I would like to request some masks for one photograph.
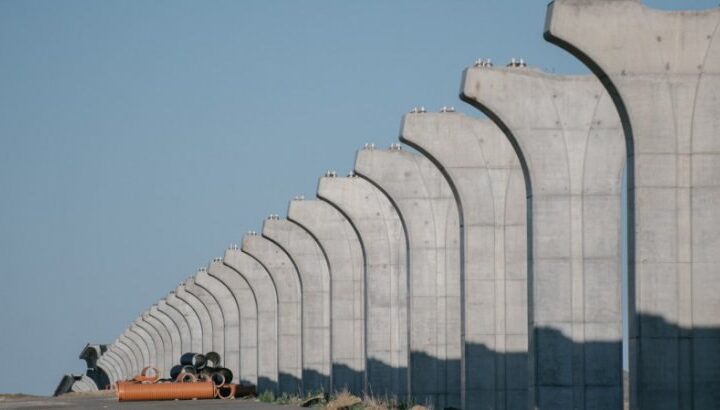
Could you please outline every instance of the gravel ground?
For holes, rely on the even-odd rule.
[[[66,395],[59,397],[39,397],[31,396],[16,398],[0,398],[0,409],[33,409],[56,408],[79,409],[185,409],[211,408],[216,409],[266,410],[278,409],[293,410],[300,409],[297,407],[272,405],[249,400],[238,399],[234,400],[198,400],[176,401],[132,402],[118,402],[115,395],[96,395]]]

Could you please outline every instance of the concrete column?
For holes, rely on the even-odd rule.
[[[209,312],[212,328],[212,344],[208,351],[214,351],[221,355],[222,360],[225,361],[225,343],[224,322],[223,313],[216,299],[206,290],[195,282],[195,278],[192,278],[185,282],[185,290],[200,300]]]
[[[275,286],[265,268],[255,259],[238,249],[227,249],[223,260],[224,264],[242,276],[248,284],[254,295],[257,302],[258,315],[257,324],[257,344],[258,348],[257,359],[257,373],[258,377],[257,390],[260,394],[265,391],[277,391],[278,387],[278,301]]]
[[[139,370],[139,365],[141,356],[136,346],[123,334],[119,336],[119,337],[116,343],[119,349],[122,351],[128,365],[128,372],[127,377],[131,378],[135,376]]]
[[[131,326],[130,330],[137,334],[142,340],[143,346],[141,346],[147,354],[146,360],[143,367],[148,366],[157,366],[157,357],[154,342],[150,334],[145,331],[143,327],[139,326],[138,323],[139,319],[136,319]]]
[[[122,356],[122,352],[120,352],[118,347],[113,344],[108,348],[108,352],[105,354],[110,353],[107,357],[111,359],[118,365],[119,373],[119,379],[124,381],[129,373],[127,364],[125,360]]]
[[[166,313],[159,310],[157,305],[153,305],[150,310],[149,314],[163,325],[167,331],[170,337],[169,349],[167,344],[166,347],[166,352],[170,352],[168,371],[173,365],[178,364],[182,353],[181,346],[181,339],[180,332],[177,326]]]
[[[430,405],[437,408],[460,407],[461,312],[460,289],[460,238],[458,209],[449,186],[442,175],[432,162],[422,156],[402,151],[399,145],[394,144],[390,150],[365,149],[358,152],[355,165],[357,175],[368,180],[385,194],[394,205],[407,233],[409,262],[410,316],[410,340],[411,360],[410,366],[411,394],[415,402]]]
[[[152,314],[151,315],[151,309],[144,313],[142,317],[144,321],[154,328],[159,334],[162,340],[163,347],[162,368],[161,373],[162,377],[169,377],[169,371],[172,366],[174,361],[178,359],[173,356],[173,348],[172,337],[166,326]]]
[[[257,342],[257,299],[245,279],[238,273],[223,264],[218,264],[212,269],[208,270],[208,273],[222,283],[230,292],[239,310],[240,315],[239,336],[239,368],[232,371],[237,374],[240,383],[257,385],[257,354],[258,349]]]
[[[363,289],[364,265],[362,249],[356,232],[343,214],[326,202],[317,200],[302,200],[298,199],[290,202],[288,219],[310,234],[318,243],[328,264],[331,278],[331,327],[332,391],[341,391],[346,389],[355,394],[363,392],[364,368],[364,293]]]
[[[222,359],[225,366],[233,371],[233,383],[237,383],[239,379],[240,367],[240,335],[239,308],[234,297],[225,284],[218,280],[213,274],[219,271],[226,269],[222,263],[221,259],[218,258],[208,265],[208,269],[202,269],[197,274],[195,278],[196,283],[204,288],[213,295],[221,309],[223,314],[224,348],[225,352]]]
[[[692,12],[672,12],[650,9],[637,0],[597,1],[557,0],[549,6],[545,37],[582,60],[601,80],[612,96],[622,119],[628,150],[629,222],[630,226],[629,276],[631,407],[638,409],[720,408],[720,372],[717,365],[720,360],[720,223],[720,43],[720,9]]]
[[[212,323],[208,309],[197,297],[187,292],[185,288],[187,281],[182,283],[176,288],[175,293],[178,298],[184,301],[193,308],[198,317],[202,330],[202,338],[200,351],[206,353],[212,350],[212,342],[213,332]]]
[[[620,194],[625,147],[618,116],[609,96],[595,78],[583,76],[554,76],[532,69],[514,67],[508,68],[473,67],[466,70],[462,98],[482,110],[501,128],[516,147],[527,177],[530,233],[530,320],[533,331],[530,336],[530,401],[540,408],[622,408],[622,380],[620,230]]]
[[[528,368],[527,363],[528,341],[526,192],[523,174],[515,151],[503,133],[491,121],[475,119],[459,113],[447,113],[406,114],[402,125],[400,140],[415,148],[436,164],[449,183],[460,211],[460,228],[463,253],[462,268],[464,279],[465,365],[464,379],[466,408],[477,408],[483,405],[498,409],[527,409]]]
[[[330,276],[327,262],[320,247],[310,234],[299,226],[287,220],[277,218],[266,219],[263,226],[263,236],[271,241],[288,255],[300,277],[302,296],[302,361],[303,369],[302,376],[303,388],[305,392],[322,391],[330,391],[331,358],[330,339]]]
[[[279,391],[294,394],[302,391],[302,301],[301,286],[298,274],[293,263],[285,252],[273,242],[259,235],[247,235],[243,238],[242,251],[254,258],[265,268],[276,287],[278,298],[278,351]]]
[[[165,367],[165,350],[161,335],[156,329],[145,320],[146,313],[145,311],[135,322],[138,326],[144,329],[147,334],[151,337],[154,346],[155,354],[155,358],[151,365],[157,368],[160,376],[161,376],[169,371]]]
[[[366,291],[365,315],[366,319],[366,390],[377,396],[393,395],[405,399],[408,393],[409,381],[407,371],[409,354],[408,332],[409,328],[408,317],[407,241],[401,221],[393,205],[383,193],[367,181],[356,177],[341,178],[325,177],[319,181],[318,197],[334,206],[345,215],[358,233],[363,250],[366,273],[365,285]]]
[[[173,290],[165,299],[168,305],[178,311],[187,323],[190,334],[190,344],[189,351],[202,353],[202,327],[198,316],[191,306],[181,299],[179,299]]]
[[[107,357],[113,361],[117,365],[118,369],[118,374],[119,380],[123,380],[127,378],[128,370],[125,360],[120,352],[118,352],[118,348],[114,344],[108,347],[108,351],[106,353]]]
[[[148,362],[149,356],[149,352],[147,347],[143,339],[135,332],[133,323],[126,330],[124,334],[127,338],[131,348],[136,355],[138,368],[137,373],[139,374],[140,370],[145,367]]]
[[[167,303],[166,299],[169,295],[157,302],[158,310],[166,314],[178,328],[180,337],[180,354],[191,351],[191,336],[188,322],[182,314],[176,309]],[[179,356],[178,358],[174,360],[179,360]]]

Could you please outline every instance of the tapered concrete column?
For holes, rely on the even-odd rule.
[[[118,337],[116,344],[123,353],[128,363],[128,372],[127,377],[132,378],[139,372],[140,368],[141,355],[138,349],[126,335],[124,333]]]
[[[629,153],[630,245],[630,350],[631,408],[648,409],[720,408],[720,373],[716,364],[720,361],[720,187],[720,32],[720,9],[694,12],[671,12],[649,9],[636,0],[598,1],[564,1],[553,2],[548,11],[546,39],[566,49],[592,69],[612,95],[623,122]]]
[[[208,273],[222,283],[230,292],[239,310],[240,315],[239,336],[239,368],[232,371],[237,374],[239,383],[257,385],[257,336],[257,301],[253,292],[243,277],[235,271],[223,264],[215,263],[213,269],[209,269]]]
[[[143,346],[141,346],[147,354],[143,367],[148,366],[157,366],[157,354],[155,348],[154,342],[152,338],[148,332],[142,327],[138,325],[139,319],[136,319],[131,326],[130,330],[137,334],[142,340]]]
[[[255,295],[258,310],[257,331],[257,344],[258,348],[257,361],[258,367],[257,371],[258,377],[257,389],[260,393],[266,391],[278,391],[278,304],[277,292],[269,274],[257,260],[238,249],[227,249],[223,261],[225,265],[232,269],[244,278]]]
[[[379,188],[393,203],[407,232],[408,242],[410,282],[410,307],[411,393],[415,402],[431,405],[438,408],[460,407],[461,312],[460,289],[460,238],[458,209],[449,186],[439,170],[427,159],[418,155],[402,151],[398,143],[389,150],[364,149],[358,152],[355,165],[355,172]]]
[[[263,235],[284,251],[290,258],[299,275],[302,286],[302,363],[303,367],[302,378],[304,391],[330,391],[331,360],[330,337],[330,276],[327,261],[320,247],[310,234],[299,226],[287,220],[277,218],[266,219],[263,225]]]
[[[465,366],[466,405],[461,408],[527,409],[527,356],[528,342],[526,192],[523,174],[516,153],[503,133],[490,120],[478,120],[459,113],[439,113],[411,114],[405,115],[399,139],[417,149],[438,166],[450,185],[461,213],[460,229],[463,247],[465,346]]]
[[[332,307],[329,311],[331,316],[332,390],[341,391],[346,389],[355,394],[360,394],[363,390],[364,371],[365,367],[364,349],[364,265],[362,249],[356,232],[343,214],[326,202],[317,200],[291,200],[288,213],[288,219],[304,229],[317,241],[328,263],[331,279],[331,303]]]
[[[225,338],[223,313],[215,297],[204,288],[200,286],[195,282],[195,278],[191,278],[185,282],[185,290],[200,300],[209,312],[210,318],[212,325],[212,344],[208,351],[212,350],[220,354],[223,361],[225,360]]]
[[[124,333],[124,336],[127,338],[131,348],[136,355],[138,368],[137,370],[138,374],[142,368],[145,367],[148,362],[149,358],[149,352],[147,347],[144,341],[137,333],[134,329],[134,325],[131,324]]]
[[[189,350],[192,352],[202,352],[202,329],[198,315],[196,313],[189,304],[178,298],[173,290],[165,299],[166,303],[180,313],[180,315],[186,320],[190,335],[190,344]]]
[[[124,381],[129,373],[127,364],[117,346],[113,344],[108,349],[106,355],[111,359],[118,365],[119,373],[119,379]]]
[[[178,358],[174,357],[172,337],[166,326],[152,314],[151,315],[151,309],[144,313],[142,317],[144,321],[154,328],[159,334],[162,340],[163,348],[162,369],[161,373],[162,377],[169,377],[169,371],[174,364],[174,361],[178,360]]]
[[[240,367],[240,334],[239,311],[238,305],[234,297],[225,284],[217,279],[212,273],[225,268],[220,259],[218,258],[208,265],[208,269],[201,269],[196,275],[195,279],[196,283],[204,288],[214,296],[218,303],[222,311],[224,328],[224,340],[225,352],[223,358],[224,366],[232,370],[233,374],[233,383],[237,383],[239,379]]]
[[[318,197],[333,205],[345,215],[358,233],[363,248],[366,271],[366,359],[366,390],[380,396],[393,395],[403,398],[407,397],[409,384],[408,371],[408,315],[407,242],[401,221],[394,207],[385,195],[366,180],[355,177],[342,178],[325,177],[320,179]]]
[[[168,365],[168,370],[174,365],[179,363],[182,352],[181,347],[181,337],[179,328],[171,319],[167,314],[160,310],[159,310],[157,305],[153,305],[149,312],[150,316],[163,324],[170,337],[170,341],[169,348],[166,344],[166,352],[170,352],[170,362]]]
[[[175,290],[176,297],[184,301],[193,308],[198,317],[202,330],[202,344],[200,350],[201,352],[206,353],[212,350],[212,340],[213,334],[212,321],[210,317],[210,314],[207,308],[197,297],[187,292],[185,288],[185,282],[183,282]]]
[[[166,297],[160,300],[157,305],[158,310],[166,314],[178,328],[180,337],[180,354],[191,351],[191,336],[188,322],[184,316],[175,308],[167,304]],[[179,356],[178,358],[175,360],[179,360]]]
[[[123,380],[127,378],[128,370],[127,365],[118,350],[117,346],[112,345],[108,347],[108,351],[106,352],[106,356],[115,363],[118,369],[118,380]]]
[[[549,75],[533,69],[473,67],[466,71],[462,90],[464,99],[482,110],[501,128],[516,147],[526,172],[531,226],[530,321],[534,331],[530,336],[530,401],[539,408],[622,408],[620,221],[620,193],[625,154],[624,139],[616,110],[601,84],[594,77]]]
[[[151,365],[157,368],[159,372],[158,376],[162,377],[170,370],[165,368],[165,350],[161,335],[158,331],[145,320],[146,312],[145,312],[135,321],[136,325],[144,329],[145,332],[151,337],[155,352],[155,358]]]
[[[276,287],[278,298],[278,353],[279,391],[294,394],[302,391],[302,292],[298,274],[293,263],[285,252],[273,242],[259,235],[247,235],[243,238],[242,250],[255,259],[266,269]]]

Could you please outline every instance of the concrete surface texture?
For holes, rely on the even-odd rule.
[[[357,233],[345,216],[325,201],[297,199],[290,202],[288,213],[288,219],[309,233],[317,242],[327,262],[331,279],[331,308],[329,312],[331,326],[332,388],[337,391],[347,390],[356,394],[363,392],[363,384],[365,367],[364,360],[364,294],[363,290],[364,268],[363,254]],[[305,265],[298,262],[298,267],[303,270]]]
[[[239,324],[239,345],[230,348],[238,350],[239,356],[239,369],[231,368],[240,383],[257,385],[257,326],[258,311],[256,298],[245,279],[235,271],[223,264],[213,263],[212,269],[208,269],[208,273],[222,283],[230,292],[239,310],[240,317]]]
[[[142,314],[134,323],[146,333],[150,338],[153,346],[154,354],[149,365],[156,367],[160,373],[164,364],[165,356],[164,346],[162,342],[162,338],[155,328],[151,327],[143,318]]]
[[[670,12],[650,9],[636,0],[586,2],[559,0],[550,5],[545,38],[569,51],[592,69],[615,96],[615,104],[621,115],[628,146],[633,148],[629,160],[633,190],[629,191],[631,223],[630,278],[631,284],[630,307],[631,407],[660,409],[697,408],[720,408],[720,374],[716,368],[720,356],[720,252],[720,121],[720,40],[720,9],[692,12]]]
[[[137,318],[129,328],[140,337],[147,352],[147,358],[146,356],[145,366],[156,366],[157,360],[157,355],[155,347],[154,341],[148,332],[136,322],[139,320]]]
[[[172,322],[176,327],[179,333],[180,343],[178,348],[180,355],[185,352],[190,351],[191,343],[191,337],[189,327],[186,319],[173,307],[167,304],[165,297],[156,303],[158,311],[164,313]],[[179,361],[179,355],[178,358],[174,361]]]
[[[212,321],[208,309],[197,297],[186,291],[185,286],[186,281],[178,285],[178,286],[175,290],[175,295],[190,306],[198,317],[201,327],[201,332],[202,336],[201,343],[200,352],[207,352],[212,351],[212,340],[213,334]]]
[[[409,337],[411,356],[408,373],[410,380],[410,394],[415,402],[429,404],[439,408],[460,407],[461,314],[460,253],[460,233],[458,209],[447,181],[432,162],[419,155],[403,151],[397,143],[388,150],[365,149],[358,152],[355,165],[355,172],[372,183],[388,196],[395,207],[407,232],[409,263]]]
[[[330,391],[331,360],[330,335],[330,275],[327,261],[319,245],[313,237],[300,226],[287,220],[275,216],[264,221],[262,235],[277,245],[288,255],[299,275],[302,294],[301,306],[302,312],[302,385],[304,391]]]
[[[464,99],[482,110],[501,128],[516,146],[527,177],[530,236],[530,323],[533,329],[529,354],[530,376],[530,401],[542,408],[618,408],[622,407],[620,221],[620,193],[625,155],[624,139],[616,110],[599,81],[593,77],[551,75],[532,69],[512,67],[506,68],[473,67],[466,70],[462,91]]]
[[[238,249],[231,248],[225,251],[223,262],[226,266],[232,269],[244,278],[255,296],[257,303],[257,389],[262,392],[266,390],[277,391],[278,387],[278,300],[276,288],[269,274],[259,262],[249,255]]]
[[[196,297],[208,310],[212,326],[212,343],[211,348],[207,351],[214,351],[221,355],[224,361],[225,351],[225,335],[223,317],[223,313],[215,297],[204,288],[196,283],[195,277],[185,281],[185,290],[190,294]],[[179,362],[179,355],[174,359],[175,363]]]
[[[215,272],[227,269],[222,263],[221,259],[217,258],[210,263],[207,268],[203,268],[196,274],[195,279],[196,283],[212,294],[220,307],[222,315],[224,338],[224,353],[222,356],[223,364],[233,372],[233,383],[237,383],[239,379],[240,367],[240,314],[238,305],[234,297],[225,284],[220,281],[213,275],[209,272]]]
[[[179,362],[179,358],[181,354],[181,341],[179,329],[175,323],[171,320],[169,316],[158,309],[157,305],[154,305],[150,308],[149,315],[157,321],[161,323],[168,333],[170,340],[169,347],[165,350],[170,354],[166,354],[167,363],[165,371],[169,373],[171,367]]]
[[[278,386],[279,392],[296,393],[302,390],[302,293],[300,279],[294,264],[285,251],[272,241],[259,235],[246,235],[242,242],[242,251],[254,258],[265,268],[275,286],[277,292],[278,344],[278,369],[279,373]]]
[[[189,350],[193,352],[202,352],[202,328],[199,317],[189,304],[178,298],[174,290],[168,294],[165,300],[168,305],[180,313],[186,321],[190,335],[190,346]]]
[[[126,338],[131,348],[136,355],[137,365],[138,371],[144,367],[148,361],[149,357],[147,348],[144,342],[140,337],[134,330],[133,324],[127,328],[123,334]]]
[[[460,232],[462,244],[462,270],[464,278],[464,298],[465,344],[463,385],[465,390],[464,399],[467,404],[483,403],[498,408],[525,408],[527,401],[527,351],[528,345],[526,194],[524,178],[516,153],[504,134],[490,120],[480,120],[458,113],[440,113],[409,114],[404,117],[400,133],[400,140],[417,149],[438,166],[451,187],[460,212]]]
[[[160,321],[151,314],[151,309],[143,313],[142,320],[147,323],[157,331],[162,341],[163,349],[163,355],[162,359],[158,364],[158,368],[162,377],[169,377],[169,371],[172,365],[174,358],[173,360],[172,338],[170,333],[162,322]]]
[[[121,355],[122,354],[118,351],[118,347],[114,344],[111,344],[108,348],[108,350],[105,355],[109,359],[113,361],[117,365],[118,371],[118,376],[120,379],[124,379],[128,373],[128,370],[125,362]]]
[[[123,356],[128,364],[128,372],[131,377],[138,373],[140,368],[139,365],[139,359],[140,355],[138,351],[136,346],[130,341],[124,333],[118,337],[116,343],[119,349],[119,350],[123,352]]]
[[[381,396],[392,395],[405,398],[409,390],[409,379],[407,373],[409,357],[408,328],[408,301],[407,242],[402,223],[393,205],[383,193],[366,180],[356,177],[324,177],[320,179],[317,196],[326,201],[344,214],[358,234],[363,252],[365,267],[365,322],[366,358],[365,391]]]

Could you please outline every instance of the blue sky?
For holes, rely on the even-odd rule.
[[[318,177],[327,169],[351,170],[355,151],[368,141],[383,147],[396,141],[401,114],[420,104],[431,110],[450,104],[467,113],[478,114],[457,99],[461,71],[479,57],[490,57],[499,63],[521,56],[534,66],[561,73],[585,73],[585,68],[566,53],[542,40],[546,1],[536,0],[357,2],[306,1],[1,1],[0,6],[0,313],[1,392],[51,393],[63,373],[84,370],[77,356],[86,342],[110,342],[142,311],[250,230],[258,230],[266,214],[286,212],[287,201],[297,194],[313,195]],[[653,0],[645,3],[668,9],[714,7],[718,0]]]

